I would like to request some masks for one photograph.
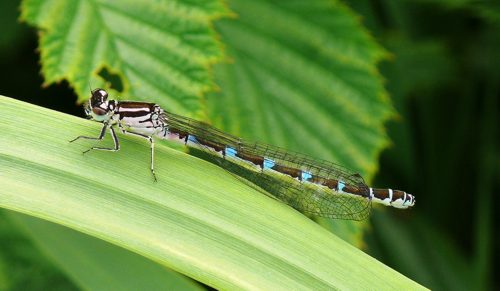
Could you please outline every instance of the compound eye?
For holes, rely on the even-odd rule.
[[[106,110],[103,109],[99,107],[93,107],[92,109],[93,113],[99,116],[100,115],[104,115],[106,114]]]
[[[92,106],[95,106],[100,104],[106,101],[108,97],[108,93],[104,90],[99,88],[92,91],[91,102]]]

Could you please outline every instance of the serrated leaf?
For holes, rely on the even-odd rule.
[[[238,15],[237,19],[220,21],[216,24],[227,46],[228,54],[233,61],[230,65],[216,65],[216,76],[221,89],[221,93],[210,97],[211,115],[218,125],[234,133],[293,149],[342,164],[369,176],[373,175],[377,167],[376,158],[381,149],[388,144],[383,124],[394,112],[375,65],[386,53],[371,38],[363,28],[354,14],[343,5],[335,1],[248,1],[232,0],[229,5]]]
[[[37,27],[40,31],[40,48],[42,71],[46,85],[65,79],[76,90],[80,103],[88,98],[89,86],[98,87],[110,87],[98,73],[104,68],[121,77],[125,90],[120,95],[124,97],[134,96],[149,101],[168,105],[171,110],[182,113],[200,111],[200,97],[213,86],[208,67],[221,57],[221,49],[211,25],[213,20],[228,12],[220,0],[206,0],[193,3],[185,1],[118,1],[104,0],[92,1],[80,0],[76,1],[54,0],[24,0],[22,7],[22,19]]]
[[[361,25],[356,15],[338,1],[270,1],[262,0],[252,1],[235,0],[229,1],[231,9],[239,15],[235,19],[218,21],[217,26],[227,47],[230,63],[216,66],[216,78],[221,89],[219,94],[212,94],[208,102],[211,115],[217,126],[235,134],[281,146],[320,158],[333,161],[359,172],[369,181],[376,171],[378,154],[389,143],[384,127],[384,122],[395,114],[376,66],[377,62],[387,54],[370,36]],[[353,226],[350,222],[323,222],[324,226],[338,225],[337,230],[341,236],[358,246],[362,246],[360,225]]]
[[[291,208],[262,194],[221,169],[207,162],[158,144],[156,154],[158,183],[153,183],[148,168],[148,148],[143,140],[120,135],[122,148],[118,153],[98,152],[82,155],[81,151],[88,148],[89,143],[68,144],[68,140],[78,135],[94,135],[100,130],[99,124],[6,98],[0,97],[0,185],[0,206],[48,220],[102,239],[142,255],[213,287],[223,289],[248,288],[263,289],[387,289],[418,289],[422,287],[341,240]]]

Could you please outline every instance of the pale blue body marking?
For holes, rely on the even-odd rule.
[[[339,180],[338,183],[338,192],[343,192],[343,190],[345,187],[345,183],[343,181]]]
[[[263,165],[264,169],[273,169],[271,168],[275,166],[275,161],[272,160],[267,158],[264,158],[264,162]]]
[[[301,174],[301,180],[306,181],[310,179],[311,177],[312,179],[312,173],[307,171],[302,171]]]
[[[197,143],[197,141],[196,137],[192,135],[188,135],[188,141],[190,141],[194,143]]]
[[[234,148],[228,147],[226,147],[225,152],[226,156],[232,157],[235,158],[237,153],[237,152]]]

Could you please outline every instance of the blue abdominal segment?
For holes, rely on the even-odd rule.
[[[236,157],[237,152],[234,148],[228,147],[226,147],[225,152],[226,156],[234,158]]]
[[[264,158],[263,168],[266,169],[271,169],[275,166],[275,162],[273,160],[266,158]]]
[[[343,181],[339,180],[338,183],[338,192],[341,192],[342,194],[344,187],[345,189],[345,183]]]
[[[306,181],[310,179],[311,177],[312,179],[312,173],[307,171],[302,171],[301,174],[301,179],[302,181]]]

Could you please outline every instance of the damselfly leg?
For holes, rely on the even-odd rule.
[[[113,126],[109,126],[108,124],[104,124],[98,137],[79,136],[74,139],[68,142],[73,142],[79,139],[83,139],[96,140],[101,141],[104,137],[107,129],[109,128],[114,144],[114,148],[98,147],[92,147],[82,153],[84,154],[92,150],[116,151],[120,150],[120,146],[119,141],[114,130]],[[120,124],[118,124],[121,131],[125,134],[129,134],[137,136],[146,139],[150,142],[151,146],[150,169],[155,182],[157,181],[154,169],[154,141],[152,137],[138,133],[125,130]]]
[[[120,145],[118,139],[114,130],[112,126],[109,126],[109,127],[114,144],[114,148],[98,147],[92,147],[89,149],[83,152],[83,155],[91,150],[96,150],[113,151],[117,151],[120,149]],[[102,128],[99,136],[97,137],[79,136],[74,139],[69,141],[69,142],[73,142],[79,139],[85,139],[96,140],[100,141],[104,138],[107,128],[108,130],[108,125],[104,124],[103,128]]]
[[[81,138],[83,139],[98,140],[102,140],[106,132],[107,126],[107,124],[104,124],[102,128],[99,136],[97,137],[79,136],[75,138],[74,139],[69,141],[70,143],[75,141]]]
[[[155,182],[157,182],[157,180],[154,169],[154,142],[153,137],[142,134],[125,130],[119,123],[119,126],[121,130],[124,134],[129,134],[133,135],[147,139],[150,143],[150,148],[151,152],[150,157],[150,170]]]

